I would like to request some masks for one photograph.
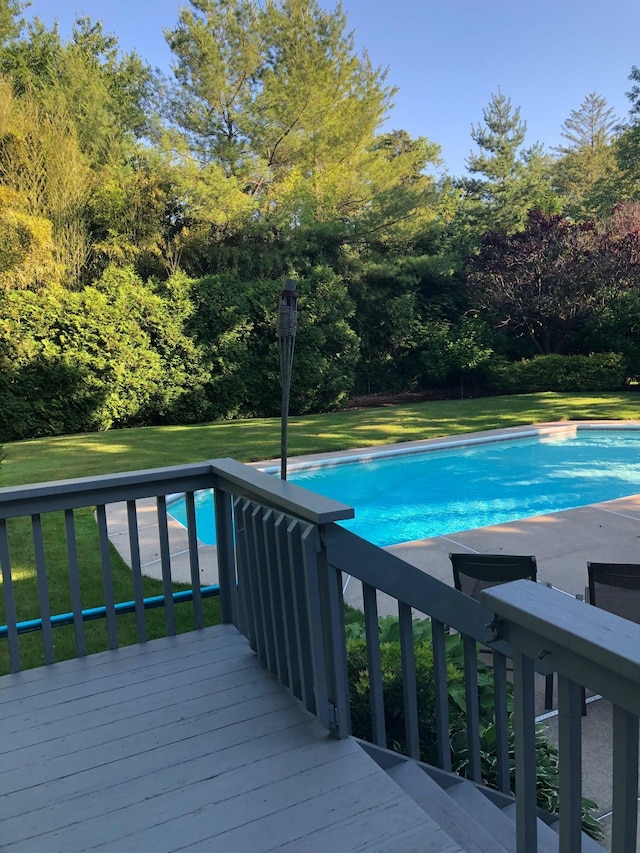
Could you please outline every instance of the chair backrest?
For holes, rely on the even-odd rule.
[[[535,556],[452,553],[449,556],[452,563],[455,588],[478,601],[482,590],[500,584],[520,579],[529,579],[535,581],[537,577],[537,568]]]
[[[588,578],[589,603],[632,621],[640,624],[640,564],[612,563],[605,563],[587,562]]]

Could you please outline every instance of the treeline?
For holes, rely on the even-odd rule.
[[[342,11],[323,11],[315,0],[190,0],[166,36],[174,57],[172,78],[165,77],[137,55],[121,53],[117,39],[88,18],[79,19],[68,41],[37,19],[26,25],[21,0],[0,0],[0,440],[154,423],[192,423],[217,418],[278,414],[280,394],[274,314],[283,277],[297,278],[300,310],[292,393],[292,411],[300,413],[340,408],[352,394],[412,390],[467,394],[539,390],[537,385],[614,388],[637,375],[640,300],[640,70],[632,68],[627,119],[616,118],[601,97],[591,92],[563,125],[565,146],[551,153],[526,144],[526,125],[503,92],[493,95],[471,137],[475,145],[466,177],[434,177],[440,147],[426,138],[380,130],[394,100],[384,71],[356,52]]]

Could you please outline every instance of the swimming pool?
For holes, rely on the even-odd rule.
[[[376,545],[385,546],[550,513],[640,493],[640,429],[606,429],[559,430],[556,434],[494,440],[418,452],[388,455],[368,454],[338,463],[293,468],[288,475],[289,481],[355,507],[355,519],[339,523]],[[199,539],[207,544],[215,544],[212,498],[210,491],[196,494],[197,531]],[[171,504],[169,513],[181,523],[185,523],[184,501]]]

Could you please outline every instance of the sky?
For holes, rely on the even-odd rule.
[[[470,128],[482,122],[483,111],[499,88],[519,109],[527,127],[526,146],[540,141],[547,151],[562,143],[562,124],[592,91],[604,98],[620,120],[628,113],[629,74],[633,65],[640,65],[640,0],[395,0],[342,0],[350,31],[354,32],[356,51],[366,50],[374,65],[388,69],[387,83],[397,88],[393,107],[382,130],[404,129],[414,136],[425,136],[441,146],[442,170],[456,177],[466,174],[466,159],[474,148]],[[39,17],[50,25],[57,19],[63,38],[69,35],[74,19],[83,14],[102,21],[106,31],[117,36],[123,51],[136,50],[149,64],[169,72],[172,56],[165,43],[163,29],[175,27],[183,0],[33,0],[28,15]],[[318,0],[327,11],[337,7],[333,0]]]

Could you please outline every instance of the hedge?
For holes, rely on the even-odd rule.
[[[550,354],[510,363],[496,362],[487,369],[486,381],[488,390],[497,394],[515,394],[545,392],[576,392],[580,391],[597,392],[618,391],[624,388],[627,378],[624,357],[618,353],[595,353],[590,355],[568,355]]]

